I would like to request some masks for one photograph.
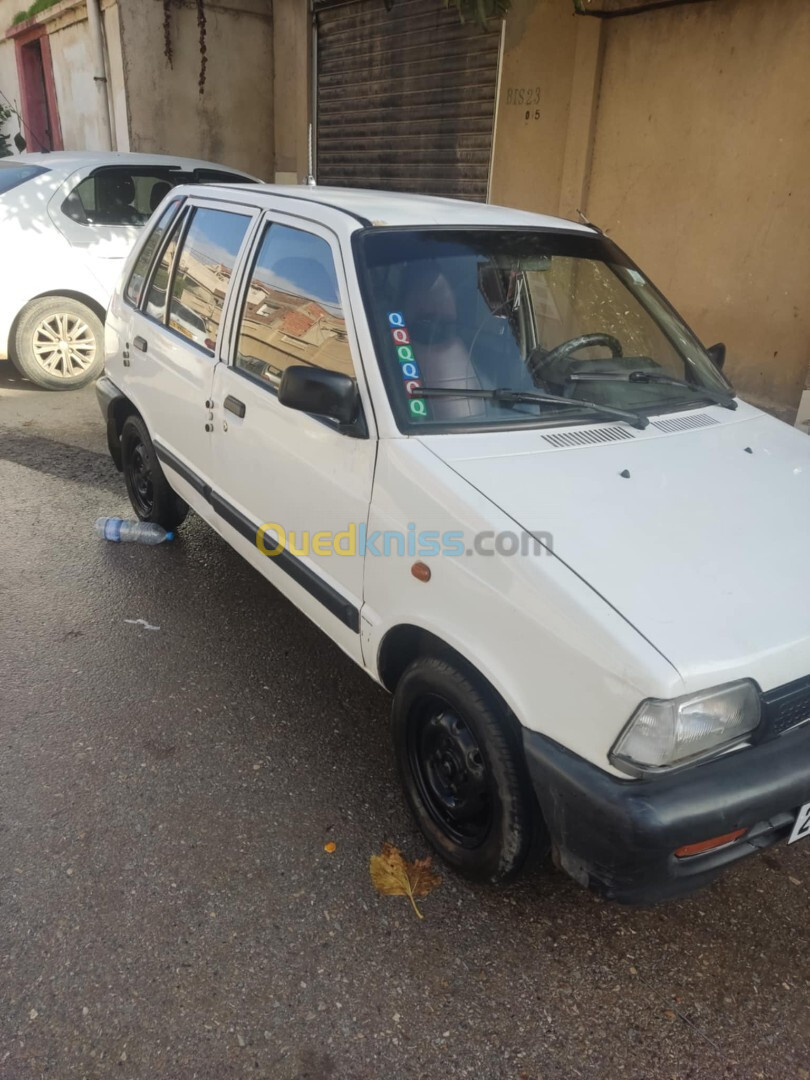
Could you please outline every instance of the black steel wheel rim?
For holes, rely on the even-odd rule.
[[[431,697],[419,701],[413,711],[407,737],[408,761],[422,802],[432,820],[454,844],[467,848],[476,848],[486,841],[492,823],[495,782],[475,735],[460,713],[441,698]]]
[[[129,475],[132,494],[138,513],[143,517],[147,517],[152,513],[154,496],[151,470],[146,450],[142,442],[137,442],[132,448],[129,458]]]

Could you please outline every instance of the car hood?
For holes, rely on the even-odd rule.
[[[742,403],[737,413],[715,407],[656,418],[644,432],[620,425],[423,437],[423,444],[530,533],[550,533],[554,553],[610,604],[677,668],[690,688],[747,676],[757,679],[764,690],[810,673],[810,438]]]

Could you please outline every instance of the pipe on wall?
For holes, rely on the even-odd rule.
[[[99,108],[102,124],[102,150],[115,150],[105,60],[105,45],[101,17],[100,0],[86,0],[88,20],[93,46],[93,79],[96,86],[99,100]]]

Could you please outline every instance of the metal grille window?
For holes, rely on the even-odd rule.
[[[381,0],[329,0],[317,4],[317,176],[319,184],[375,188],[486,201],[488,187],[500,40],[499,25],[485,32],[473,25],[462,25],[454,8],[446,10],[438,0],[396,0],[389,12]]]

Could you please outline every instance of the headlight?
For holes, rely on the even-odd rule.
[[[757,686],[749,679],[696,694],[670,700],[648,699],[641,704],[612,749],[610,759],[617,766],[631,772],[666,769],[699,759],[742,742],[760,723],[760,700]]]

